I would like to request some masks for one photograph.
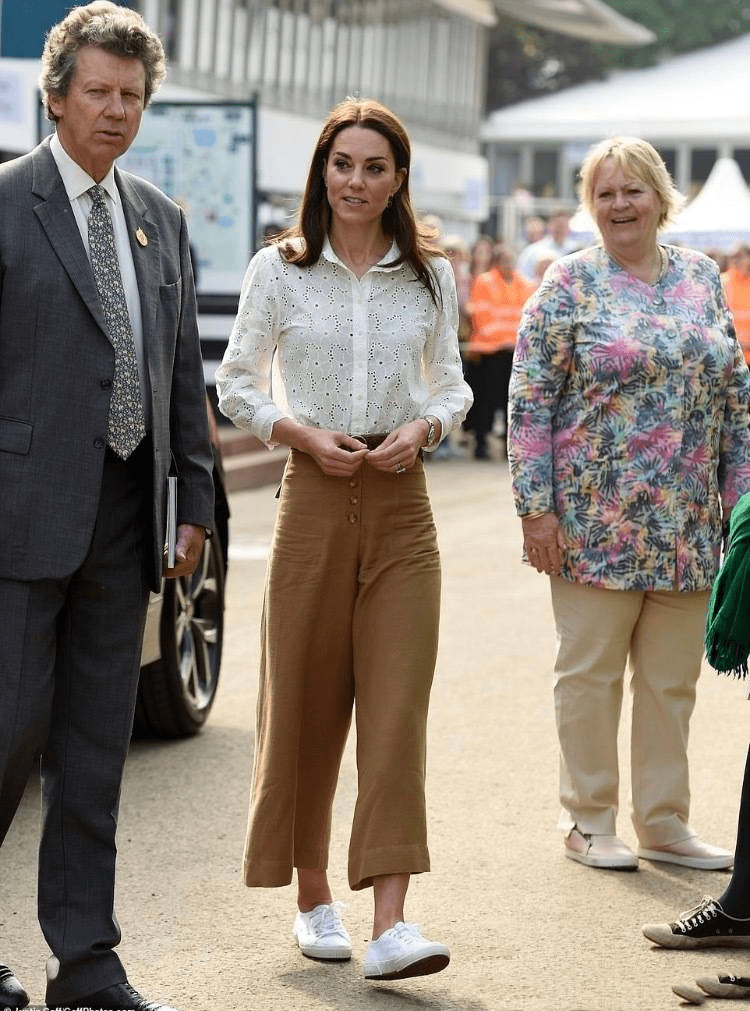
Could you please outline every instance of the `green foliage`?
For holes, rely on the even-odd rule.
[[[487,73],[486,104],[487,112],[524,99],[547,94],[578,83],[604,76],[605,64],[601,55],[586,41],[548,31],[505,18],[500,18],[498,23],[490,32]]]
[[[625,16],[652,30],[657,35],[657,43],[643,47],[597,46],[600,57],[608,66],[622,68],[651,66],[663,58],[713,45],[750,31],[750,0],[607,0],[609,6]]]

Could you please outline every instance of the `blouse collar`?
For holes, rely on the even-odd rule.
[[[398,259],[400,255],[400,251],[395,239],[391,245],[388,251],[381,259],[369,269],[380,271],[392,271],[400,269],[404,263],[393,265],[393,261]],[[321,255],[331,262],[348,269],[335,252],[328,236],[326,236],[321,253]]]

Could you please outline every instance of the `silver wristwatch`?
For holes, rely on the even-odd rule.
[[[427,448],[432,448],[437,440],[439,420],[432,416],[425,415],[422,420],[426,421],[428,425],[427,437],[424,446]]]

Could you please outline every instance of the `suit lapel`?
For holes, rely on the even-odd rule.
[[[37,216],[57,257],[99,326],[106,336],[108,331],[94,277],[64,185],[49,148],[49,144],[45,143],[32,152],[32,192],[42,200],[34,206],[34,212]]]

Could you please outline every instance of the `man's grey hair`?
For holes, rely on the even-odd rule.
[[[47,35],[42,56],[42,70],[39,81],[47,117],[54,122],[56,118],[49,105],[49,95],[59,99],[67,94],[76,68],[77,55],[80,49],[87,46],[98,47],[116,56],[137,58],[142,62],[145,70],[144,108],[166,76],[165,56],[160,39],[146,24],[139,13],[106,0],[95,0],[90,3],[73,8],[63,19],[51,28]]]

